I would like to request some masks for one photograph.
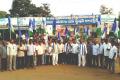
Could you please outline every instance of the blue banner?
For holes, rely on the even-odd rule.
[[[55,18],[56,20],[56,25],[79,25],[84,24],[82,25],[87,24],[97,24],[97,18],[95,17],[82,17],[74,18],[76,17],[69,18],[71,17],[65,18],[67,17],[63,18],[65,17],[61,18],[62,17],[58,18]],[[46,25],[53,25],[53,22],[54,18],[49,17],[47,17],[46,20]]]

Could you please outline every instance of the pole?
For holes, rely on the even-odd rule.
[[[3,34],[2,37],[4,41],[4,29],[3,31]]]
[[[19,43],[20,45],[20,38],[19,29],[20,31],[19,24],[19,17],[17,17],[17,20],[18,32]]]
[[[10,41],[11,39],[11,28],[9,29],[10,33]]]

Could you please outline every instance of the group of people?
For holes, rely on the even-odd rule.
[[[115,71],[115,59],[116,61],[117,57],[120,57],[120,47],[119,43],[118,43],[113,40],[109,41],[111,40],[106,39],[98,41],[99,40],[93,39],[86,41],[82,40],[84,39],[74,40],[76,39],[70,40],[64,40],[62,41],[52,38],[48,40],[47,45],[46,43],[44,39],[43,39],[39,41],[37,40],[38,41],[29,40],[29,42],[22,41],[18,44],[17,45],[15,40],[5,41],[0,41],[0,68],[2,71],[7,70],[11,71],[13,70],[27,68],[34,68],[37,66],[48,64],[50,65],[51,64],[54,66],[58,66],[58,64],[67,64],[78,65],[78,67],[86,67],[84,66],[93,67],[98,67],[110,70],[113,74]]]

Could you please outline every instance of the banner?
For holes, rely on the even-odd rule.
[[[56,24],[59,25],[77,25],[84,24],[82,25],[89,24],[97,24],[97,20],[96,16],[90,16],[92,15],[88,16],[75,16],[69,17],[71,16],[66,17],[66,16],[61,17],[57,17],[55,18],[56,20]],[[53,23],[54,18],[52,17],[47,17],[46,20],[46,25],[52,25]]]

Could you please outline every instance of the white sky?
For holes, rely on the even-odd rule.
[[[40,3],[46,3],[50,4],[51,13],[56,16],[64,16],[73,14],[74,15],[80,15],[93,14],[91,13],[95,14],[99,14],[100,5],[101,5],[103,4],[108,6],[109,7],[113,8],[115,14],[119,14],[117,13],[120,12],[120,0],[32,0],[32,3],[36,4],[38,6],[42,4]],[[0,0],[0,10],[3,10],[9,12],[10,7],[11,9],[12,1],[14,0]]]

